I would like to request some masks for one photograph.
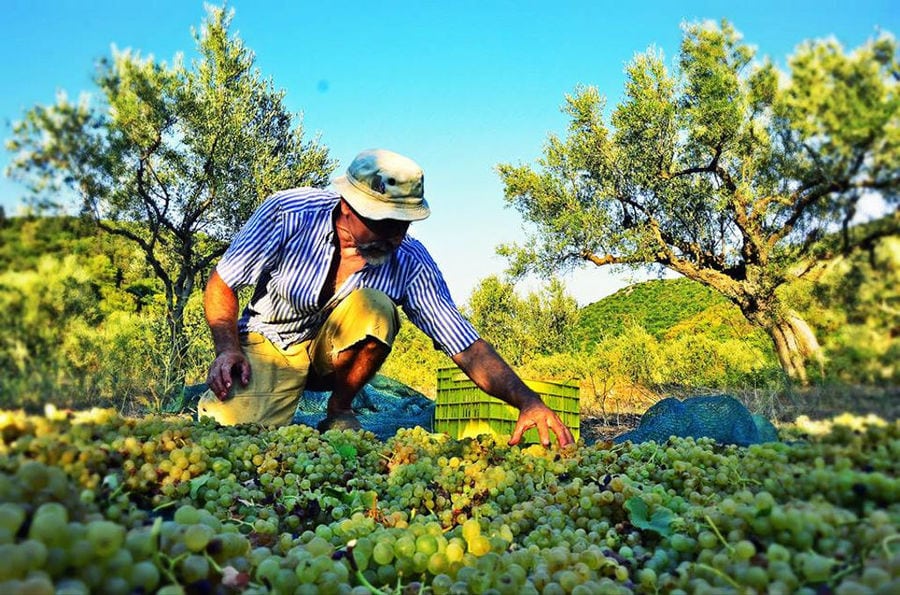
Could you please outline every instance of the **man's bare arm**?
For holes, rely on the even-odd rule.
[[[217,357],[212,364],[208,375],[207,384],[219,399],[225,399],[232,384],[233,373],[238,372],[242,384],[247,385],[250,377],[250,367],[241,349],[237,326],[239,304],[236,294],[221,278],[215,270],[210,277],[204,293],[204,308],[207,322],[210,327]]]
[[[468,348],[452,357],[453,361],[470,377],[475,384],[485,392],[519,409],[519,416],[510,441],[511,446],[517,444],[525,430],[536,426],[543,445],[549,445],[549,431],[553,431],[560,446],[566,446],[575,442],[571,432],[561,421],[555,413],[544,404],[539,395],[528,387],[486,340],[479,339]]]

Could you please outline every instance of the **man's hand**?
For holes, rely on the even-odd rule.
[[[249,363],[242,351],[238,350],[228,350],[220,353],[214,361],[208,374],[207,384],[219,400],[225,400],[233,383],[233,377],[237,376],[244,387],[249,383],[251,369]]]
[[[561,448],[574,443],[574,439],[570,430],[564,425],[556,414],[540,400],[535,400],[521,408],[514,431],[508,444],[512,446],[519,443],[524,432],[531,428],[537,427],[540,440],[545,447],[550,445],[549,431],[553,431],[556,436],[558,445]]]
[[[508,445],[517,445],[526,430],[536,427],[542,444],[546,446],[550,445],[550,430],[556,435],[559,448],[575,443],[571,433],[554,412],[546,406],[537,393],[528,387],[499,355],[490,344],[483,339],[477,339],[474,343],[461,352],[450,357],[481,390],[519,409],[519,417]]]

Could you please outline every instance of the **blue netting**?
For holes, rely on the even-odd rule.
[[[433,431],[433,421],[435,404],[431,400],[407,387],[384,386],[368,384],[357,394],[352,403],[352,408],[364,430],[372,431],[380,440],[385,440],[395,435],[398,429],[420,426],[428,431]],[[301,399],[293,421],[314,427],[325,417],[326,405],[331,392],[306,391]]]
[[[672,436],[697,438],[708,437],[724,444],[745,445],[779,440],[776,429],[766,418],[758,415],[752,415],[746,407],[733,397],[725,395],[693,397],[681,401],[675,398],[666,398],[651,406],[643,415],[637,428],[613,438],[615,443],[629,441],[636,443],[650,441],[662,442]]]

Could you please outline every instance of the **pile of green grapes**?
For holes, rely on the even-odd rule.
[[[490,437],[459,440],[417,429],[402,430],[384,443],[365,431],[329,431],[323,434],[301,424],[272,430],[256,426],[225,427],[181,417],[124,418],[107,409],[77,413],[49,412],[41,417],[0,410],[0,594],[266,593],[526,593],[900,593],[900,422],[835,423],[819,436],[786,427],[784,442],[740,448],[704,440],[670,439],[667,443],[578,445],[560,451],[539,446],[511,447]]]

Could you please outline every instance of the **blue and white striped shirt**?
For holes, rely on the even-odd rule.
[[[356,288],[372,288],[382,291],[403,308],[409,320],[429,336],[437,347],[449,355],[460,353],[480,337],[470,323],[462,317],[452,299],[442,275],[432,257],[421,243],[407,235],[386,263],[378,266],[366,265],[348,278],[322,308],[318,302],[335,250],[332,214],[341,197],[332,191],[313,188],[295,188],[274,194],[263,202],[238,233],[217,266],[217,272],[225,283],[235,291],[245,286],[255,286],[254,295],[239,320],[239,333],[258,332],[282,348],[314,337],[333,308]]]

